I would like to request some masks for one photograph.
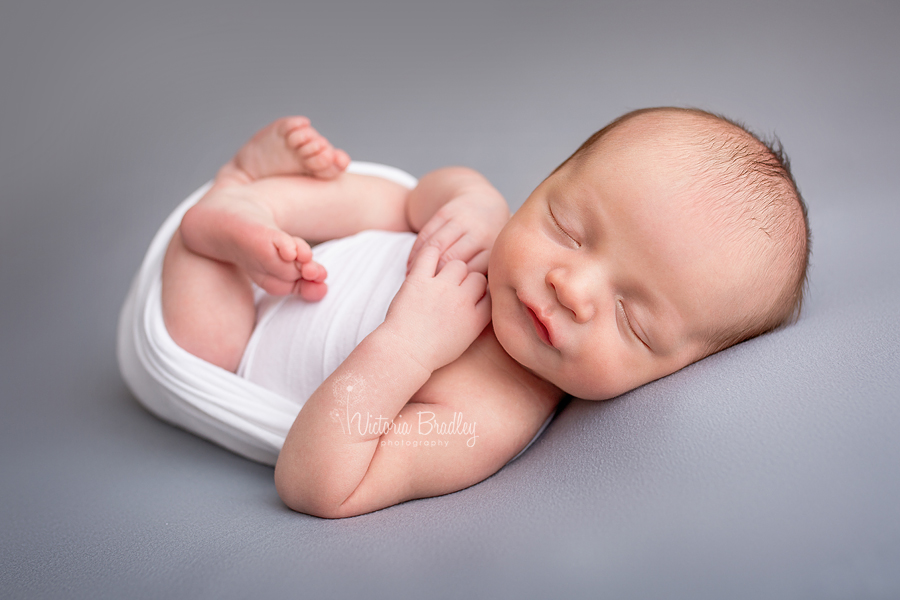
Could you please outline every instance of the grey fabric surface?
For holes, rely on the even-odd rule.
[[[900,437],[900,318],[900,251],[897,182],[900,88],[900,6],[895,2],[632,2],[618,6],[595,2],[327,2],[313,6],[265,0],[256,4],[200,2],[34,2],[0,6],[0,521],[0,596],[7,598],[156,598],[325,597],[888,598],[900,596]],[[606,404],[572,403],[523,457],[475,488],[334,523],[292,513],[279,503],[269,470],[154,420],[130,395],[115,369],[114,340],[116,314],[151,235],[177,202],[209,177],[255,129],[282,114],[303,113],[355,158],[392,164],[418,175],[445,164],[462,163],[483,171],[516,208],[535,185],[591,132],[627,109],[664,104],[700,106],[741,119],[760,132],[777,132],[793,159],[795,174],[809,203],[815,241],[811,295],[798,325],[741,345]]]

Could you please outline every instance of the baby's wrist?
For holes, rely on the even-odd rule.
[[[409,331],[400,324],[386,320],[370,334],[372,340],[386,356],[395,357],[396,365],[399,369],[407,369],[420,372],[428,377],[438,368],[443,365],[435,366],[435,361],[428,348],[416,342],[417,337],[416,332]]]

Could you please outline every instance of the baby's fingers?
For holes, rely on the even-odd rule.
[[[410,254],[411,257],[418,254],[435,233],[447,223],[447,219],[442,217],[439,215],[435,215],[422,227],[418,233]]]
[[[454,260],[447,263],[442,267],[438,267],[438,277],[448,281],[456,285],[462,285],[466,279],[468,272],[468,268],[464,262],[458,260]]]
[[[462,288],[474,298],[481,298],[487,288],[487,280],[485,276],[478,272],[468,272],[460,286]],[[456,264],[460,261],[455,261],[449,264]],[[460,263],[464,265],[465,267],[465,263]]]
[[[492,307],[490,293],[485,276],[477,272],[470,272],[461,286],[473,295],[469,296],[476,299],[475,306],[475,313],[477,316],[477,331],[484,329],[491,320],[491,311]]]
[[[488,271],[490,252],[487,250],[483,250],[467,261],[469,272],[477,272],[486,275]]]
[[[408,265],[414,260],[417,253],[424,247],[433,246],[437,248],[442,255],[465,234],[459,225],[451,221],[440,222],[440,227],[430,228],[428,227],[434,223],[438,223],[438,221],[429,221],[425,228],[421,231],[415,242],[410,254]],[[439,267],[449,260],[448,258],[443,258],[439,263]]]
[[[492,319],[492,305],[489,287],[485,286],[483,295],[476,304],[476,311],[481,320],[481,329],[484,329]]]
[[[408,270],[407,277],[411,278],[415,277],[428,278],[434,277],[437,267],[438,260],[440,256],[439,250],[435,247],[431,246],[426,246],[417,255]]]
[[[470,271],[476,271],[486,274],[488,265],[489,253],[484,244],[478,242],[471,234],[464,234],[442,253],[441,259],[438,266],[441,267],[443,263],[452,260],[461,260],[467,264]]]

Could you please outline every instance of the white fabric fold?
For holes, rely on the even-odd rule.
[[[181,348],[172,340],[164,324],[161,303],[161,278],[163,258],[170,240],[186,211],[199,200],[211,185],[210,181],[188,197],[169,215],[156,234],[132,283],[119,317],[117,341],[117,359],[123,378],[140,403],[160,418],[254,461],[274,466],[286,436],[303,403],[292,400],[194,356]],[[374,163],[352,162],[347,172],[381,177],[412,189],[418,181],[399,169]],[[552,419],[551,415],[526,447],[513,460],[521,455],[541,434]]]
[[[117,344],[117,358],[124,380],[137,398],[148,410],[160,418],[194,433],[254,461],[274,465],[287,434],[300,408],[300,404],[198,358],[179,347],[169,335],[163,321],[161,305],[161,277],[163,257],[169,242],[184,214],[212,185],[208,182],[188,197],[170,214],[154,237],[131,286],[119,317]],[[411,188],[416,185],[416,178],[398,169],[374,163],[352,162],[347,172],[381,177]]]

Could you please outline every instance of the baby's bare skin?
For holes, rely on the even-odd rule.
[[[350,162],[346,152],[334,149],[303,117],[289,117],[275,122],[257,133],[218,174],[213,187],[184,218],[180,230],[185,247],[198,254],[236,265],[266,292],[277,295],[296,293],[308,301],[319,301],[326,292],[324,281],[327,274],[324,268],[313,261],[310,247],[306,241],[285,231],[277,222],[272,207],[251,191],[249,184],[265,178],[281,175],[299,175],[326,180],[333,179],[342,173]]]
[[[530,440],[561,398],[558,390],[527,373],[504,353],[488,325],[490,306],[483,275],[492,242],[509,215],[504,199],[478,174],[466,169],[447,168],[425,176],[413,192],[382,179],[343,174],[347,157],[310,129],[305,118],[280,120],[259,132],[217,176],[212,189],[187,215],[168,248],[163,271],[163,308],[166,325],[175,342],[190,352],[233,372],[237,367],[256,320],[250,280],[277,294],[325,290],[321,268],[312,261],[306,240],[319,241],[369,228],[422,231],[411,265],[411,276],[422,284],[406,290],[404,302],[392,307],[385,325],[366,339],[305,404],[280,455],[276,476],[279,492],[291,508],[324,516],[348,516],[413,498],[446,493],[477,482],[496,471]],[[477,427],[477,445],[458,444],[438,451],[384,448],[378,442],[429,442],[438,432],[403,438],[394,432],[373,436],[348,436],[332,419],[335,410],[346,410],[344,387],[331,381],[354,380],[370,414],[413,421],[423,408],[438,421],[448,422],[464,414],[467,423]],[[310,473],[302,467],[311,461],[321,466]],[[433,362],[426,357],[434,350],[444,357]],[[447,318],[455,310],[454,327],[446,328]],[[283,174],[293,168],[300,174]]]
[[[163,312],[167,327],[175,342],[194,354],[227,370],[235,371],[252,332],[255,317],[251,281],[273,295],[297,294],[308,301],[319,301],[327,292],[326,269],[313,261],[309,241],[320,242],[319,233],[341,237],[355,232],[328,225],[337,221],[336,214],[346,210],[347,198],[355,199],[374,187],[380,199],[369,208],[374,213],[389,204],[404,202],[409,190],[387,181],[344,174],[350,159],[345,152],[333,148],[303,117],[290,117],[278,120],[260,131],[219,171],[210,190],[187,212],[166,253],[163,272]],[[406,229],[405,219],[373,219],[371,225],[386,229]],[[329,207],[330,211],[310,211],[309,199]]]
[[[298,116],[280,119],[261,130],[246,144],[239,151],[231,163],[224,168],[230,170],[233,166],[239,177],[244,174],[250,179],[244,183],[278,175],[304,175],[325,180],[334,179],[345,171],[350,162],[349,156],[342,150],[334,148],[329,141],[316,131],[306,117]]]
[[[753,310],[763,289],[754,275],[771,271],[761,260],[732,260],[746,251],[746,239],[717,238],[718,219],[700,200],[705,189],[681,170],[682,138],[709,125],[697,117],[664,111],[634,117],[606,136],[592,151],[564,164],[540,184],[511,219],[503,197],[482,176],[466,168],[445,168],[425,175],[413,191],[380,179],[346,174],[347,154],[334,149],[301,118],[282,119],[258,133],[218,175],[212,189],[187,215],[168,248],[163,269],[163,314],[172,338],[187,351],[234,372],[252,332],[255,318],[251,281],[276,294],[296,293],[313,302],[327,293],[324,270],[312,260],[309,244],[372,229],[418,232],[407,277],[381,325],[364,339],[303,405],[287,437],[276,466],[275,479],[279,495],[292,509],[327,517],[351,516],[412,499],[448,493],[479,482],[498,470],[527,443],[566,393],[593,400],[607,399],[675,371],[706,355],[709,336]],[[407,450],[385,448],[388,442],[435,442],[437,434],[402,435],[395,430],[348,433],[334,419],[349,414],[351,401],[379,420],[412,422],[424,411],[445,422],[463,415],[480,429],[476,446]]]

